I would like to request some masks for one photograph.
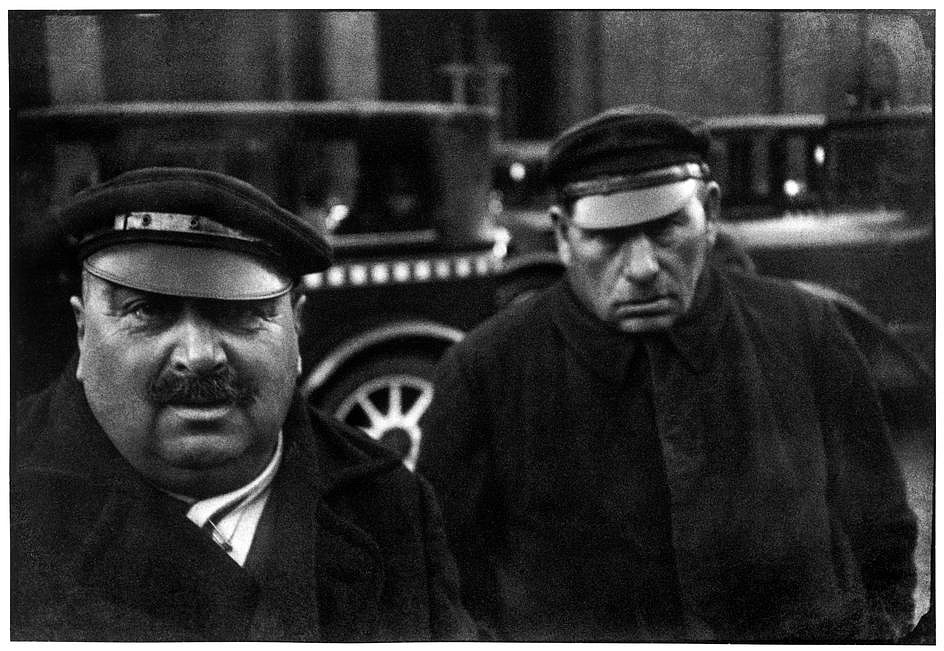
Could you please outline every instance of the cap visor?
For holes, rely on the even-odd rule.
[[[616,228],[636,225],[664,217],[680,210],[688,204],[696,194],[700,181],[696,179],[687,179],[678,182],[603,195],[598,194],[581,197],[574,202],[571,217],[572,223],[582,228],[593,229]]]
[[[149,242],[115,245],[96,252],[84,260],[84,268],[94,275],[117,284],[149,292],[188,297],[227,300],[257,300],[275,297],[287,292],[292,286],[291,279],[273,270],[260,259],[242,252],[230,250]]]

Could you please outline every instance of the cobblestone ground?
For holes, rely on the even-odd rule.
[[[918,577],[918,582],[915,593],[916,610],[915,621],[928,610],[931,591],[931,568],[934,478],[934,465],[933,430],[922,430],[904,433],[896,442],[896,450],[908,485],[909,501],[918,518],[919,524],[919,537],[915,555]]]

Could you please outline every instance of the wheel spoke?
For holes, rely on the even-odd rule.
[[[386,436],[399,430],[410,438],[410,450],[404,453],[404,464],[412,470],[415,465],[422,434],[418,423],[432,401],[433,389],[430,380],[410,374],[390,374],[376,377],[360,385],[340,404],[335,413],[341,420],[359,427],[375,440],[383,440]]]
[[[432,400],[433,394],[431,390],[424,389],[420,393],[420,395],[404,416],[403,421],[405,425],[412,429],[413,427],[417,425],[421,417],[425,412]]]
[[[402,416],[402,384],[399,382],[391,382],[389,389],[390,398],[389,400],[388,419],[395,422],[399,420]]]
[[[418,427],[414,425],[405,428],[411,440],[411,447],[409,452],[404,458],[404,463],[409,470],[414,471],[419,452],[419,448],[421,437],[421,433]]]
[[[371,429],[377,428],[385,419],[384,415],[373,403],[367,394],[364,394],[358,397],[357,402],[365,412],[369,419]]]

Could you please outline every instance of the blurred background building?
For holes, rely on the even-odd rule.
[[[934,11],[775,12],[765,11],[483,11],[386,10],[354,11],[202,11],[65,13],[17,11],[10,14],[11,101],[15,109],[77,102],[151,100],[282,100],[362,99],[441,101],[491,105],[500,111],[500,136],[511,139],[545,139],[574,121],[616,104],[646,102],[707,116],[786,113],[839,113],[931,104]]]

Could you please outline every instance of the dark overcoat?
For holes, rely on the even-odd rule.
[[[418,468],[436,488],[460,571],[466,608],[504,638],[530,640],[779,640],[890,639],[904,633],[912,617],[916,526],[877,397],[862,358],[831,305],[785,283],[709,269],[700,281],[697,307],[665,335],[630,338],[604,326],[583,308],[563,283],[494,317],[446,354],[439,367],[434,400],[427,414]],[[664,462],[668,527],[681,615],[677,625],[649,627],[643,614],[658,588],[639,572],[646,549],[627,509],[640,487],[626,478],[638,449],[628,442],[627,429],[647,414],[633,413],[627,369],[638,354],[648,355],[648,418]]]
[[[473,634],[468,617],[459,605],[455,565],[446,547],[439,511],[428,485],[403,467],[398,459],[360,433],[319,415],[296,398],[284,427],[285,451],[261,522],[271,523],[267,556],[253,574],[237,564],[188,519],[179,503],[143,481],[112,445],[91,414],[72,366],[52,388],[30,400],[17,415],[11,493],[11,634],[13,640],[276,640],[345,641],[469,639]]]

